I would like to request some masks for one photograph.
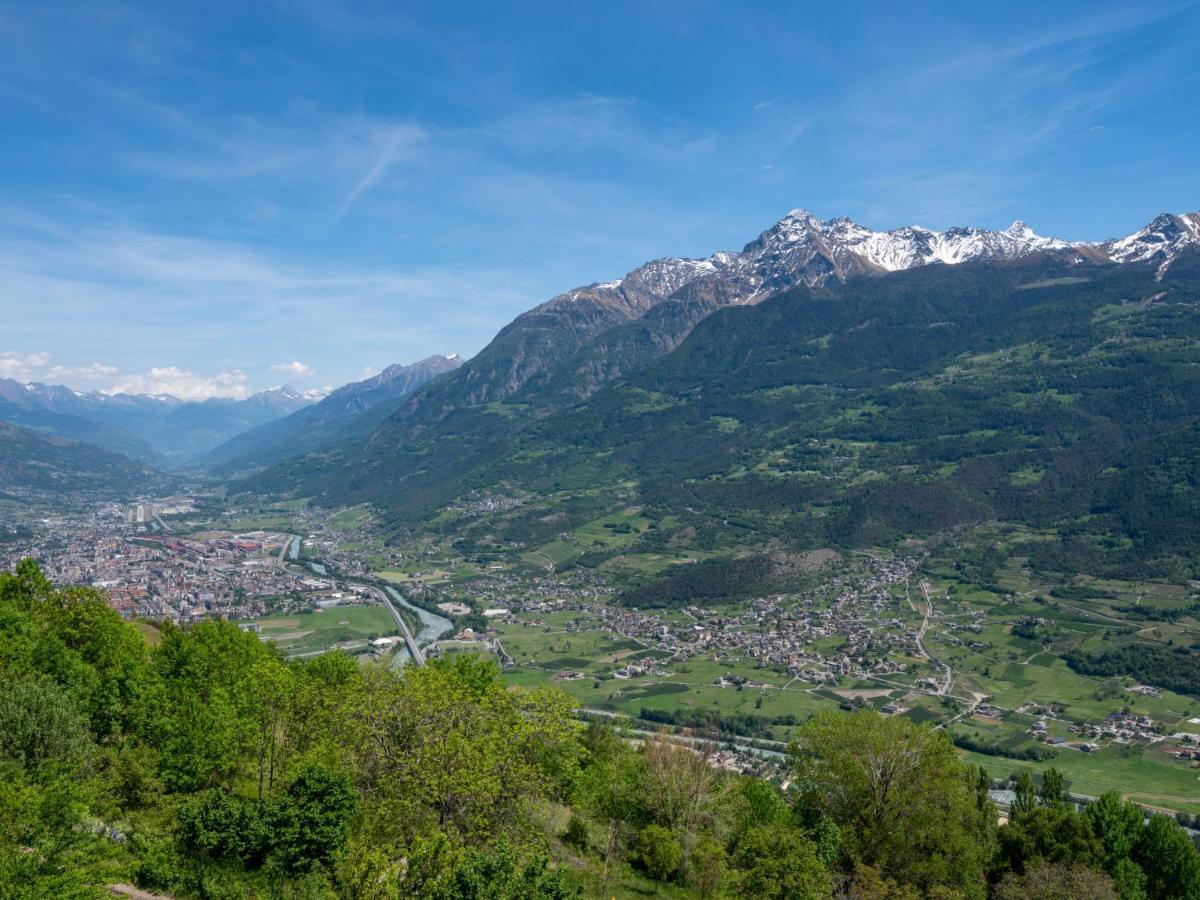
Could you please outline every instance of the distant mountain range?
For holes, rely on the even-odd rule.
[[[721,252],[702,260],[667,258],[650,263],[617,280],[569,290],[515,319],[475,358],[403,399],[372,433],[347,434],[315,455],[275,466],[244,487],[318,496],[331,503],[371,501],[410,521],[432,516],[475,492],[529,492],[556,500],[528,506],[548,524],[496,536],[564,531],[575,506],[595,514],[604,502],[654,504],[698,533],[732,527],[773,528],[763,510],[820,541],[857,543],[894,530],[927,533],[992,515],[1053,522],[1056,504],[1091,523],[1144,522],[1140,510],[1151,494],[1165,521],[1185,521],[1200,488],[1160,497],[1151,484],[1118,474],[1139,453],[1151,471],[1169,464],[1163,453],[1197,449],[1192,431],[1171,432],[1200,418],[1200,394],[1192,371],[1200,364],[1200,214],[1162,215],[1128,237],[1098,243],[1041,237],[1019,221],[1000,233],[977,228],[869,230],[845,218],[824,220],[796,210],[737,252]],[[861,467],[837,474],[815,458],[808,475],[801,460],[844,439],[862,442],[831,460],[863,456],[901,486],[882,491]],[[965,387],[961,368],[980,355],[990,375]]]
[[[312,401],[288,387],[260,392],[242,400],[214,398],[196,402],[183,401],[169,395],[106,394],[99,392],[78,392],[65,387],[38,383],[26,384],[10,379],[0,379],[0,420],[64,438],[86,441],[102,448],[124,453],[163,467],[190,462],[236,434],[309,405]]]
[[[391,405],[438,375],[455,370],[463,361],[456,355],[430,357],[410,365],[394,364],[368,379],[339,387],[317,402],[288,387],[263,391],[241,400],[214,398],[197,402],[182,401],[170,395],[111,394],[76,391],[63,386],[0,379],[0,423],[10,423],[32,432],[87,444],[162,468],[191,468],[201,465],[232,471],[256,468],[319,448],[324,442],[357,432],[368,433],[393,409]]]
[[[368,379],[342,386],[317,403],[245,431],[224,442],[206,455],[204,462],[223,471],[260,467],[314,450],[329,442],[359,434],[368,434],[394,407],[394,403],[439,376],[453,371],[463,364],[460,357],[435,355],[409,365],[394,364]]]

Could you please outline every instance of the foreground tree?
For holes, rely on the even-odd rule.
[[[1121,800],[1115,792],[1108,792],[1086,807],[1083,815],[1100,846],[1100,866],[1112,877],[1118,893],[1125,900],[1137,900],[1145,895],[1146,875],[1132,859],[1133,852],[1138,845],[1145,827],[1143,811],[1133,803]]]
[[[1064,777],[1053,765],[1043,773],[1041,786],[1038,795],[1042,805],[1050,807],[1067,805],[1069,800],[1066,784]]]
[[[1163,815],[1156,815],[1149,818],[1132,856],[1146,874],[1146,889],[1150,897],[1193,900],[1200,898],[1200,858],[1189,836],[1174,820]]]
[[[388,841],[438,831],[461,843],[492,843],[525,827],[526,804],[562,795],[576,775],[581,750],[571,716],[572,702],[559,691],[508,692],[494,664],[465,654],[418,668],[410,667],[399,680],[386,669],[369,673],[365,695],[356,716],[355,754],[359,767],[359,786],[371,799],[374,830]]]
[[[887,718],[867,709],[847,716],[833,711],[818,714],[805,725],[788,755],[803,802],[829,815],[841,829],[844,845],[854,858],[887,871],[894,878],[930,891],[937,887],[956,888],[971,897],[982,896],[982,820],[974,789],[947,735],[899,718]]]
[[[1086,820],[1072,809],[1062,806],[1051,806],[1013,813],[1009,821],[998,833],[1000,867],[1020,874],[1041,861],[1089,866],[1098,865],[1102,859],[1102,849]]]
[[[766,826],[751,829],[739,843],[736,859],[740,870],[739,895],[754,900],[817,900],[831,896],[832,885],[829,873],[818,857],[816,846],[798,830],[781,826]]]
[[[703,828],[712,830],[734,786],[733,780],[713,764],[709,755],[666,740],[650,738],[645,742],[643,753],[645,761],[643,789],[647,798],[652,798],[656,818],[663,824],[690,839]]]
[[[638,842],[638,852],[642,865],[656,884],[670,879],[678,871],[682,858],[682,849],[676,834],[666,827],[655,824],[651,824],[642,829]]]
[[[1104,873],[1082,865],[1047,862],[1043,861],[1031,867],[1023,874],[1011,873],[1000,882],[993,894],[995,900],[1079,900],[1084,897],[1090,900],[1117,900],[1118,894],[1111,879]]]

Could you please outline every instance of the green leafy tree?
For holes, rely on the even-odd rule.
[[[696,841],[685,862],[688,883],[695,887],[702,897],[708,898],[719,894],[726,880],[728,871],[728,860],[724,845],[712,834],[705,833]]]
[[[1146,875],[1132,858],[1144,830],[1144,812],[1133,803],[1121,800],[1116,792],[1107,792],[1085,808],[1083,815],[1101,847],[1101,866],[1112,878],[1122,900],[1138,900],[1145,895]]]
[[[1121,900],[1145,900],[1147,879],[1146,874],[1138,864],[1131,858],[1122,858],[1115,861],[1108,872]]]
[[[47,676],[28,673],[9,678],[0,692],[0,759],[12,760],[32,773],[45,766],[56,766],[76,770],[94,756],[95,749],[86,719],[72,698]]]
[[[354,658],[344,652],[331,652],[289,665],[293,678],[291,701],[287,713],[286,745],[282,749],[289,765],[296,766],[308,763],[335,766],[344,761],[346,744],[343,738],[349,732],[354,710],[359,706],[363,685],[359,664]]]
[[[1146,875],[1146,890],[1150,897],[1193,900],[1200,897],[1200,856],[1186,832],[1167,816],[1155,814],[1147,823],[1134,850],[1134,858]]]
[[[373,795],[374,827],[381,836],[410,837],[436,829],[463,843],[496,839],[521,828],[526,801],[560,795],[564,781],[573,780],[581,750],[571,716],[572,703],[562,692],[545,690],[515,693],[507,690],[495,666],[482,667],[460,656],[454,662],[407,669],[401,679],[382,669],[369,673],[361,705],[355,712],[355,749],[359,765],[359,787]]]
[[[186,631],[166,627],[161,644],[154,653],[154,662],[164,686],[155,701],[156,708],[151,737],[160,750],[163,782],[169,790],[193,791],[220,785],[231,787],[238,775],[256,755],[256,721],[244,700],[244,684],[257,663],[277,659],[272,648],[227,621],[205,621]]]
[[[638,840],[638,855],[643,867],[656,883],[669,880],[678,871],[682,858],[682,849],[678,838],[671,829],[656,824],[649,824],[641,830]]]
[[[305,871],[329,862],[346,844],[352,822],[358,810],[358,799],[350,779],[345,774],[335,773],[312,765],[302,770],[288,786],[283,798],[272,804],[269,815],[271,856],[289,872]]]
[[[742,781],[732,799],[737,811],[735,826],[735,833],[744,831],[754,827],[784,824],[792,818],[792,809],[778,790],[769,782],[755,778],[747,778]]]
[[[1033,809],[1037,806],[1037,795],[1033,779],[1028,769],[1023,769],[1018,775],[1014,789],[1014,799],[1010,811],[1015,816]]]
[[[1042,805],[1049,806],[1061,806],[1067,804],[1068,798],[1065,780],[1060,772],[1054,767],[1049,767],[1043,774],[1042,784],[1039,790],[1039,798]]]
[[[815,845],[796,829],[778,825],[757,827],[750,830],[739,843],[735,858],[739,874],[738,885],[739,895],[754,900],[816,900],[829,897],[832,890],[830,874],[817,856]]]
[[[178,813],[178,829],[181,841],[189,853],[215,860],[235,861],[249,867],[257,867],[263,862],[270,848],[271,838],[270,827],[264,816],[264,807],[260,802],[216,789],[211,789],[195,795],[181,806]]]
[[[291,670],[276,659],[264,657],[255,661],[234,688],[238,718],[249,723],[256,776],[257,795],[260,800],[273,791],[277,770],[287,747],[287,729],[290,701],[295,692],[295,678]]]
[[[947,735],[899,718],[888,718],[867,710],[847,715],[831,711],[817,714],[804,725],[788,756],[804,801],[829,815],[842,831],[844,846],[851,855],[867,864],[882,866],[899,880],[930,890],[939,885],[957,888],[971,895],[981,894],[982,851],[979,816],[972,787]]]
[[[1096,865],[1103,857],[1101,846],[1084,817],[1066,806],[1036,807],[1013,815],[1008,823],[998,831],[999,852],[1003,867],[1018,873],[1041,861],[1088,866]]]

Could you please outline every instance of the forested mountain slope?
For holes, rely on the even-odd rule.
[[[0,491],[20,497],[50,497],[69,493],[86,492],[90,494],[115,496],[143,491],[159,481],[160,475],[145,464],[85,443],[44,434],[0,422]]]
[[[1196,538],[1185,529],[1199,487],[1186,463],[1199,417],[1200,268],[1195,250],[1185,250],[1165,273],[1156,262],[1118,266],[1036,256],[1010,261],[927,267],[825,287],[792,289],[757,305],[724,308],[702,319],[679,346],[664,356],[644,355],[618,381],[571,405],[562,405],[562,380],[534,380],[501,403],[447,408],[441,420],[414,436],[409,418],[396,413],[364,443],[268,472],[256,488],[314,493],[332,502],[372,501],[406,521],[433,518],[449,503],[474,491],[532,492],[566,508],[583,496],[609,495],[616,504],[635,500],[683,520],[702,536],[735,528],[802,546],[859,546],[907,535],[929,535],[993,518],[1061,526],[1064,539],[1053,552],[1094,560],[1103,547],[1105,567],[1178,574],[1192,568]]]

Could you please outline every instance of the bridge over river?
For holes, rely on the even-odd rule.
[[[412,604],[393,588],[384,587],[378,590],[384,604],[394,618],[404,638],[406,650],[396,654],[394,665],[401,668],[410,657],[419,665],[425,665],[425,659],[422,647],[440,638],[445,634],[453,630],[453,624],[449,619],[432,613]],[[408,625],[396,607],[401,606],[416,614],[422,625],[415,637]]]

